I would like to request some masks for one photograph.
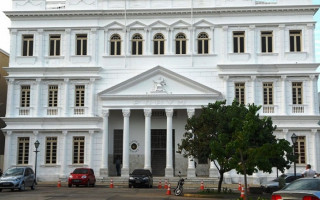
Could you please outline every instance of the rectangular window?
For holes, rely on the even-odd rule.
[[[23,45],[22,51],[22,55],[25,56],[33,56],[33,50],[34,40],[34,36],[32,35],[23,35],[22,38],[23,38],[23,42],[22,47]]]
[[[261,34],[261,52],[264,53],[272,53],[273,51],[273,32],[271,31],[262,31]]]
[[[73,164],[84,164],[84,159],[85,143],[85,138],[84,136],[81,136],[77,137],[73,137]]]
[[[123,147],[123,130],[114,130],[114,138],[113,153],[114,151],[113,163],[115,163],[118,157],[122,163]]]
[[[83,85],[76,85],[75,88],[75,107],[84,107],[85,103],[85,86]]]
[[[76,37],[76,55],[87,55],[87,34],[77,34]]]
[[[302,94],[303,90],[302,86],[302,82],[293,82],[292,85],[292,103],[295,104],[303,104],[303,96]]]
[[[237,53],[243,53],[245,52],[244,48],[245,50],[245,32],[243,31],[237,31],[233,32],[233,47],[234,51],[232,52]]]
[[[28,164],[29,156],[29,137],[18,137],[18,157],[17,162],[18,160],[17,164]]]
[[[298,136],[297,142],[296,142],[295,146],[294,150],[295,148],[295,155],[298,155],[298,157],[296,161],[299,164],[306,164],[306,141],[305,136]]]
[[[263,83],[263,91],[264,105],[273,105],[273,83]]]
[[[57,107],[58,105],[58,85],[49,85],[48,88],[48,107]]]
[[[60,56],[60,52],[61,40],[61,35],[50,35],[50,56]]]
[[[302,34],[301,30],[291,30],[290,33],[290,52],[301,52],[302,50],[301,51],[302,41]]]
[[[56,164],[57,162],[57,137],[46,137],[46,159],[45,163],[48,164]]]
[[[235,97],[238,101],[241,104],[245,104],[245,83],[235,83]]]
[[[30,107],[30,86],[28,85],[24,86],[21,86],[21,94],[20,107]]]

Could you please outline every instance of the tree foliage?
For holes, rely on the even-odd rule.
[[[246,106],[235,101],[230,105],[226,105],[226,101],[218,101],[214,103],[209,103],[207,107],[203,107],[200,114],[189,119],[185,127],[186,131],[181,142],[178,146],[179,152],[186,156],[192,156],[199,159],[209,159],[213,161],[219,172],[220,176],[218,191],[221,191],[221,186],[223,179],[223,174],[228,171],[234,169],[239,173],[245,175],[245,186],[246,184],[246,175],[251,175],[259,170],[266,172],[271,173],[274,166],[283,172],[285,168],[289,168],[292,160],[293,162],[292,149],[289,142],[283,139],[277,139],[273,133],[276,128],[273,124],[270,117],[260,117],[258,112],[261,107],[253,104]]]

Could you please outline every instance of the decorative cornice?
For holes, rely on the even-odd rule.
[[[250,13],[254,14],[258,13],[279,12],[296,12],[300,14],[303,12],[310,12],[314,13],[318,10],[319,6],[317,5],[302,5],[282,6],[276,5],[278,6],[265,6],[243,7],[224,7],[202,8],[196,8],[192,9],[193,14],[235,14]],[[85,16],[83,17],[92,16],[113,16],[111,17],[120,16],[125,16],[125,11],[124,13],[122,8],[121,10],[54,10],[32,11],[6,11],[5,13],[9,18],[20,17],[46,17],[69,16]],[[191,15],[191,9],[185,8],[170,8],[168,9],[126,9],[126,16],[157,15]]]

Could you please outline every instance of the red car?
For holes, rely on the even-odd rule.
[[[72,187],[72,185],[76,185],[77,188],[80,185],[84,185],[89,187],[90,185],[93,187],[95,186],[96,180],[93,169],[89,168],[76,168],[70,175],[68,179],[68,187]]]

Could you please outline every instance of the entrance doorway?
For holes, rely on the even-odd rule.
[[[166,129],[152,129],[151,132],[151,160],[152,174],[155,176],[165,176],[166,158]],[[172,130],[172,134],[173,158],[173,168],[175,165],[175,134],[174,130]]]

